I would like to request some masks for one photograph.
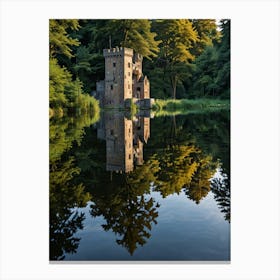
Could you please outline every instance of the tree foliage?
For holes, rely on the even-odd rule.
[[[49,59],[49,102],[50,108],[55,110],[60,110],[64,113],[69,111],[72,112],[76,112],[78,107],[78,112],[84,111],[93,113],[94,111],[98,110],[98,104],[96,100],[83,92],[83,84],[77,75],[75,79],[73,76],[73,71],[71,74],[72,66],[70,58],[74,58],[73,48],[79,46],[80,42],[77,39],[70,36],[70,31],[77,31],[80,26],[78,20],[49,20],[49,42],[50,46]],[[74,74],[84,74],[85,72],[90,70],[90,66],[87,61],[88,57],[88,53],[85,47],[81,46],[78,50],[78,54],[79,64],[74,67],[75,71]]]
[[[191,20],[194,30],[197,32],[198,38],[192,50],[192,51],[196,57],[203,52],[206,47],[208,46],[212,46],[217,43],[218,43],[220,38],[220,34],[217,28],[216,20],[214,19],[193,19]]]
[[[224,98],[229,98],[230,90],[230,20],[221,20],[220,24],[221,32],[221,41],[222,42],[207,46],[201,54],[197,58],[194,63],[194,68],[192,80],[192,84],[190,88],[190,97],[198,98],[207,96],[217,98],[217,97]]]
[[[158,20],[154,21],[152,26],[157,34],[156,38],[161,41],[160,46],[159,60],[164,70],[164,77],[168,78],[170,81],[172,89],[172,96],[175,100],[176,96],[177,82],[187,77],[191,67],[190,64],[194,59],[194,57],[191,50],[198,39],[197,32],[193,28],[192,24],[190,20],[182,19],[178,20]]]
[[[80,42],[76,39],[69,36],[69,30],[78,30],[79,26],[78,20],[59,20],[51,19],[49,22],[49,35],[50,53],[50,57],[54,57],[58,54],[60,54],[64,55],[69,58],[73,57],[71,46],[78,46]]]
[[[98,30],[97,29],[96,40],[100,39],[103,41],[102,48],[109,48],[109,43],[110,37],[112,46],[120,46],[134,49],[134,51],[141,54],[145,57],[151,59],[152,57],[156,57],[159,50],[158,45],[159,41],[155,40],[156,33],[151,32],[151,23],[149,20],[143,19],[136,20],[132,19],[126,19],[122,20],[111,20],[103,21],[104,25]],[[103,43],[105,38],[105,44]]]

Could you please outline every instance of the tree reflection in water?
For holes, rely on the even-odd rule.
[[[129,178],[124,178],[123,185],[115,186],[111,193],[106,186],[99,188],[99,193],[95,192],[94,205],[91,206],[91,216],[96,217],[102,215],[106,221],[106,224],[102,225],[105,231],[111,230],[120,237],[116,240],[117,244],[121,245],[126,248],[131,255],[139,245],[142,246],[146,243],[149,237],[153,222],[155,225],[158,214],[157,209],[159,205],[155,200],[147,195],[143,194],[143,190],[139,190],[136,185],[130,185],[128,182]],[[127,177],[127,174],[122,176]]]
[[[77,208],[84,207],[91,198],[90,194],[84,190],[85,188],[82,183],[75,184],[72,179],[79,174],[81,169],[75,165],[75,158],[66,153],[72,148],[73,143],[81,143],[84,132],[84,127],[97,120],[95,116],[89,117],[84,116],[78,119],[73,123],[73,118],[53,120],[50,121],[50,152],[49,197],[50,213],[49,217],[50,223],[50,260],[60,260],[64,259],[66,253],[75,253],[79,245],[80,238],[73,236],[78,230],[83,228],[83,222],[85,218],[84,213],[80,213]]]
[[[221,211],[224,215],[225,221],[226,219],[229,223],[230,221],[230,181],[229,176],[220,169],[221,170],[218,170],[220,176],[216,177],[211,180],[211,190],[214,194],[214,198],[216,201]]]
[[[115,115],[103,115],[98,127],[94,126],[76,132],[71,126],[72,141],[58,143],[68,134],[64,131],[54,134],[50,153],[52,156],[50,162],[50,260],[63,259],[66,253],[76,253],[80,240],[75,234],[83,228],[84,214],[76,207],[85,207],[88,201],[92,202],[90,212],[92,217],[104,216],[105,221],[102,226],[105,231],[113,231],[116,235],[116,243],[124,247],[132,255],[138,247],[146,244],[151,235],[152,227],[157,224],[159,203],[151,196],[151,191],[159,192],[163,198],[176,193],[185,192],[187,198],[193,200],[197,205],[211,190],[219,207],[226,220],[230,221],[230,186],[228,172],[229,161],[227,123],[227,115],[222,115],[220,119],[198,116],[183,116],[167,118],[155,118],[152,122],[152,131],[150,141],[150,123],[145,116],[130,119],[119,113]],[[223,177],[213,177],[215,171],[224,169]],[[115,122],[107,124],[110,120]],[[50,131],[55,131],[53,126]],[[211,141],[209,146],[210,134]]]

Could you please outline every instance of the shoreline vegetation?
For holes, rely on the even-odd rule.
[[[230,100],[226,99],[227,100],[211,99],[176,99],[178,100],[170,99],[164,100],[160,99],[156,99],[154,105],[152,109],[156,116],[171,115],[183,114],[196,113],[202,113],[223,110],[230,110]]]
[[[156,99],[153,108],[145,111],[150,111],[157,116],[169,115],[173,115],[195,113],[203,113],[215,111],[226,110],[230,110],[230,100],[211,99],[202,99],[165,99],[167,100],[160,99]],[[140,110],[136,104],[132,103],[130,108],[113,107],[107,108],[99,108],[99,102],[93,98],[90,100],[87,96],[88,102],[82,107],[70,108],[49,108],[49,118],[61,118],[70,115],[75,116],[88,115],[96,121],[98,120],[101,111],[112,111],[127,112],[132,115],[136,115]]]
[[[73,107],[66,107],[68,108],[63,107],[59,107],[49,108],[49,118],[61,118],[67,116],[78,116],[83,115],[96,116],[93,118],[99,118],[100,111],[101,109],[99,105],[99,101],[88,95],[84,94],[80,96],[80,100],[83,103],[79,106],[77,106],[77,102]]]
[[[146,111],[144,110],[149,110],[153,112],[168,111],[166,112],[182,111],[180,112],[199,111],[208,111],[230,109],[230,99],[212,99],[200,98],[198,99],[155,99],[155,102],[151,109],[140,109],[136,104],[132,103],[131,104],[130,108],[116,107],[110,107],[100,108],[100,110],[104,110],[106,111],[110,110],[125,111],[130,111],[134,114],[141,110]]]

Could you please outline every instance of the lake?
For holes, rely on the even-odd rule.
[[[50,260],[81,261],[230,261],[230,114],[227,110],[216,112],[197,112],[180,115],[155,116],[149,111],[141,111],[134,117],[122,112],[109,111],[102,112],[99,119],[82,116],[78,118],[65,117],[58,120],[50,119]]]

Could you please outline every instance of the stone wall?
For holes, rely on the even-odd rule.
[[[102,50],[105,58],[105,98],[104,105],[107,106],[118,107],[124,105],[124,99],[132,97],[132,62],[133,50],[126,48],[115,48],[109,49]]]
[[[102,96],[98,95],[101,105],[107,107],[127,107],[129,102],[128,100],[132,98],[142,99],[146,99],[150,98],[150,86],[148,78],[142,74],[142,63],[143,59],[142,55],[135,53],[133,55],[133,50],[128,48],[120,48],[116,47],[111,49],[104,49],[103,52],[105,59],[105,73],[104,92]],[[97,83],[97,87],[102,87],[102,85]]]

